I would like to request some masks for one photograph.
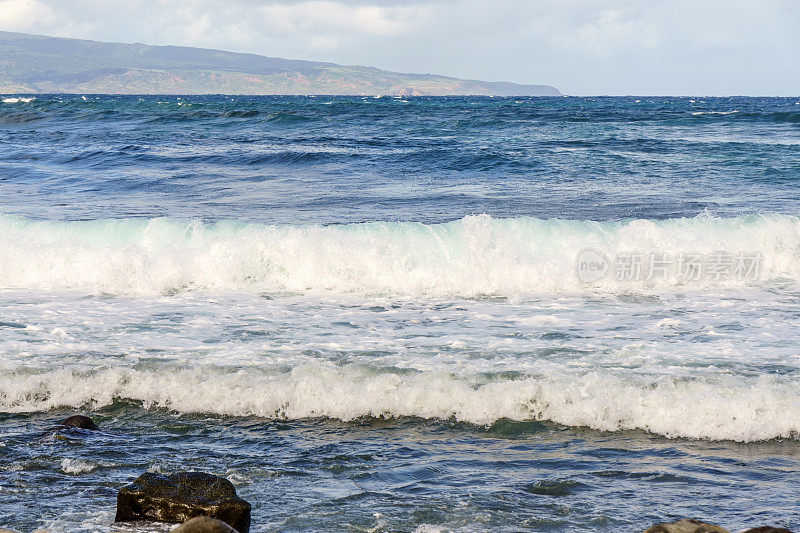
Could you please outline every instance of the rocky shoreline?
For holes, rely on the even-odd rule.
[[[727,528],[693,519],[683,519],[683,520],[655,525],[645,530],[645,533],[731,533]],[[784,528],[768,526],[762,526],[748,529],[742,533],[793,533],[789,530]]]
[[[251,526],[251,504],[238,496],[234,486],[229,480],[209,473],[190,471],[177,471],[166,475],[145,472],[118,490],[115,520],[110,526],[111,531],[121,533],[171,532],[180,533],[249,533]],[[694,519],[683,519],[673,522],[657,524],[640,530],[646,533],[733,533],[728,528]],[[76,430],[80,432],[93,432],[100,430],[92,419],[83,415],[73,415],[64,420],[53,430]],[[788,529],[766,525],[746,529],[741,533],[792,533]],[[0,533],[19,533],[18,531],[0,526]],[[47,529],[38,529],[33,533],[47,533]]]

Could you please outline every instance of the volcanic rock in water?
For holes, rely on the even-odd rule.
[[[238,533],[231,526],[224,522],[216,519],[205,516],[198,516],[185,522],[172,531],[172,533]]]
[[[137,478],[133,483],[120,489],[117,500],[116,522],[125,522],[145,520],[176,523],[183,522],[198,516],[206,516],[223,521],[242,533],[249,533],[251,505],[237,496],[234,486],[226,479],[209,474],[197,472],[183,472],[169,475],[146,473]]]
[[[655,525],[647,529],[644,533],[730,533],[730,531],[722,527],[692,519],[685,519],[679,521]]]
[[[69,417],[60,423],[65,426],[67,426],[90,430],[98,430],[98,428],[94,422],[88,417],[83,415],[75,415]]]

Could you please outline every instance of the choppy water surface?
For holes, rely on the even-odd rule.
[[[734,529],[769,523],[799,528],[800,368],[797,329],[800,318],[800,103],[798,99],[580,98],[286,98],[41,96],[0,103],[0,525],[29,530],[42,526],[64,531],[105,529],[113,519],[116,490],[141,472],[197,469],[227,476],[253,505],[253,530],[325,530],[634,530],[670,518],[700,517]],[[99,434],[53,428],[75,410],[91,413],[104,430]],[[584,250],[608,261],[606,273],[588,282],[576,268]],[[691,257],[703,258],[702,273],[681,276],[679,269]],[[638,277],[620,266],[633,257],[643,260]],[[737,259],[757,260],[757,270],[737,273]],[[662,275],[645,275],[657,259],[669,265]]]

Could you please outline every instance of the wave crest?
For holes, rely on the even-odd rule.
[[[352,365],[307,364],[277,375],[253,368],[233,371],[217,368],[143,370],[121,367],[83,372],[72,369],[60,369],[37,374],[21,371],[0,371],[0,409],[4,412],[29,412],[65,407],[104,407],[120,399],[142,402],[145,408],[168,408],[177,412],[292,419],[322,417],[350,420],[365,416],[452,419],[486,426],[503,418],[518,420],[546,420],[569,426],[582,426],[609,431],[639,429],[667,436],[721,440],[754,441],[778,438],[795,438],[800,432],[800,397],[791,377],[714,375],[690,378],[673,376],[650,377],[625,373],[599,372],[575,374],[554,368],[549,376],[513,378],[479,375],[461,379],[446,373],[381,371]]]
[[[515,296],[550,292],[615,291],[676,286],[680,283],[668,278],[636,287],[609,277],[588,287],[576,276],[576,261],[581,251],[588,248],[610,257],[624,252],[686,253],[758,253],[762,255],[761,278],[800,279],[800,218],[774,214],[723,219],[707,216],[685,219],[602,222],[528,218],[494,219],[488,216],[471,216],[448,223],[430,225],[407,222],[382,222],[329,226],[272,226],[229,221],[208,224],[167,219],[128,219],[64,222],[34,221],[11,215],[0,216],[0,287],[32,289],[84,289],[119,294],[149,294],[188,290],[250,290],[284,292],[315,292],[436,296]],[[690,285],[706,286],[710,283],[699,279]]]

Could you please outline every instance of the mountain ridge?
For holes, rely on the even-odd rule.
[[[171,94],[240,94],[418,95],[560,96],[560,92],[552,86],[480,81],[430,74],[400,73],[363,66],[348,66],[325,62],[287,59],[212,49],[166,45],[156,46],[137,43],[116,43],[0,31],[0,93]]]

